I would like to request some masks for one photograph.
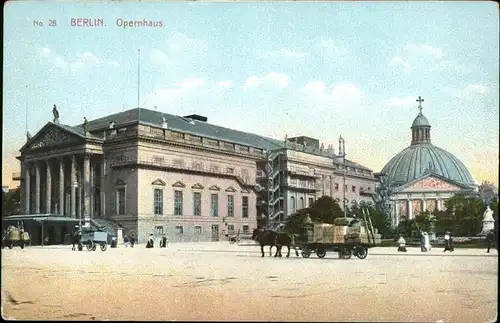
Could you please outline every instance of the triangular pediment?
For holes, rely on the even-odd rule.
[[[151,185],[165,186],[166,184],[163,180],[159,179],[157,179],[151,183],[153,184]]]
[[[210,186],[209,190],[216,191],[220,191],[220,187],[217,186],[217,185],[214,185]]]
[[[30,149],[37,149],[51,147],[55,147],[65,145],[78,144],[84,142],[85,138],[82,134],[69,130],[71,127],[60,125],[55,123],[49,122],[28,141],[20,150],[21,152]]]
[[[117,179],[117,181],[115,183],[116,186],[122,186],[126,185],[126,182],[120,179]]]
[[[252,192],[248,189],[244,188],[241,190],[241,193],[246,194],[248,194]]]
[[[174,187],[185,188],[186,186],[183,182],[179,181],[175,182],[172,186]]]
[[[224,191],[229,192],[233,193],[236,192],[236,189],[233,187],[231,186],[229,187]]]
[[[439,191],[456,191],[471,190],[471,188],[465,185],[432,173],[429,173],[421,177],[405,184],[399,187],[396,191],[401,192],[419,192],[432,191],[430,192]]]
[[[193,189],[204,189],[204,185],[203,187],[200,183],[197,183],[193,185],[192,188]]]

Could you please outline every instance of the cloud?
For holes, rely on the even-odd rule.
[[[113,67],[119,67],[120,65],[118,62],[113,60],[114,61],[110,61],[108,64]]]
[[[177,32],[172,32],[167,38],[163,46],[153,49],[150,56],[150,59],[153,64],[157,66],[172,64],[176,66],[180,66],[183,64],[189,64],[191,65],[201,60],[205,60],[209,52],[209,46],[207,42],[203,40],[194,38],[190,38],[185,34]]]
[[[411,96],[406,96],[408,97],[399,98],[401,97],[396,97],[389,99],[387,105],[390,107],[394,107],[398,108],[403,107],[410,107],[415,105],[416,99],[415,97]]]
[[[158,106],[170,104],[191,97],[195,93],[201,88],[205,86],[205,80],[198,78],[188,78],[174,84],[174,85],[166,87],[156,90],[148,95],[147,96],[145,102],[145,106]]]
[[[323,40],[319,43],[320,51],[324,57],[328,60],[334,60],[348,53],[348,51],[345,47],[338,44],[334,41],[330,39],[326,40]]]
[[[338,108],[351,107],[360,105],[364,94],[358,86],[352,83],[342,83],[331,85],[327,85],[320,81],[313,81],[308,83],[303,87],[302,92],[314,103],[324,106]]]
[[[389,62],[389,66],[394,67],[402,67],[404,71],[408,73],[412,71],[413,67],[418,66],[421,68],[429,68],[432,70],[437,64],[442,64],[442,60],[444,56],[444,51],[440,48],[434,47],[428,44],[407,44],[397,52],[397,54],[392,57]]]
[[[67,69],[68,65],[65,59],[60,55],[51,50],[47,47],[43,47],[40,52],[40,56],[42,57],[51,64],[63,70]]]
[[[289,84],[289,79],[288,75],[272,72],[264,76],[260,77],[254,75],[249,77],[246,81],[243,87],[246,90],[257,87],[262,86],[271,86],[276,87],[280,89],[287,87]]]
[[[70,63],[69,67],[72,72],[76,72],[83,69],[88,67],[92,67],[100,64],[98,57],[94,54],[90,52],[85,52],[83,53],[78,55],[77,59],[71,63]]]
[[[401,65],[403,68],[405,72],[409,72],[412,70],[411,66],[407,61],[403,59],[399,56],[394,56],[389,63],[389,66],[397,66]]]
[[[295,60],[299,60],[307,56],[308,54],[309,53],[300,52],[291,50],[287,48],[282,48],[278,50],[265,52],[257,54],[258,59],[275,60],[288,59]]]
[[[216,83],[216,87],[221,88],[232,88],[234,85],[232,81],[220,81]]]
[[[468,100],[473,100],[488,95],[490,91],[489,87],[486,86],[481,84],[470,84],[466,86],[458,89],[448,88],[446,90],[450,95],[456,98]]]

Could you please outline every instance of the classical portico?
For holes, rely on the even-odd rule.
[[[102,172],[103,156],[100,138],[84,133],[75,127],[70,127],[50,122],[36,135],[27,142],[21,150],[21,154],[18,158],[21,162],[21,178],[22,208],[25,214],[36,214],[47,213],[64,215],[74,217],[99,215],[104,213],[104,205],[101,201],[100,187],[102,187]],[[76,188],[74,182],[79,183]]]

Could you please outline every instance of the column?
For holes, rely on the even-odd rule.
[[[91,163],[90,168],[90,181],[89,179],[90,185],[89,183],[90,189],[90,196],[89,194],[90,202],[90,206],[89,213],[90,217],[93,217],[94,215],[95,201],[95,186],[94,182],[95,176],[95,164],[93,163]]]
[[[441,199],[437,198],[436,201],[436,206],[438,211],[439,211],[443,210],[441,208]]]
[[[64,182],[65,178],[64,173],[64,157],[59,157],[59,205],[59,209],[58,211],[60,215],[63,215],[65,211],[64,207],[65,201]]]
[[[23,162],[22,167],[22,177],[24,188],[24,210],[25,214],[29,214],[31,213],[30,200],[31,172],[31,168],[29,163],[25,162]]]
[[[425,212],[427,208],[427,202],[426,198],[423,198],[422,201],[422,210],[423,208],[422,212]]]
[[[52,213],[52,207],[51,209],[52,203],[51,199],[52,195],[52,171],[50,162],[50,158],[45,161],[46,165],[46,208],[45,213]]]
[[[71,217],[76,218],[76,189],[74,185],[74,183],[76,180],[76,162],[75,157],[73,154],[71,157],[71,172],[70,176],[71,198]]]
[[[35,208],[34,212],[35,214],[39,214],[40,212],[40,183],[40,167],[39,162],[35,162]]]
[[[400,221],[400,217],[399,200],[395,200],[395,211],[396,219],[395,223],[396,221],[396,226],[398,226]]]
[[[100,176],[100,215],[104,217],[105,215],[105,167],[105,162],[104,157],[103,155],[103,159],[100,165],[100,171],[101,169]]]
[[[84,162],[83,166],[82,175],[83,180],[82,180],[84,192],[83,193],[84,197],[83,201],[84,205],[83,204],[84,209],[83,216],[88,216],[90,213],[90,156],[85,154],[84,158]]]
[[[408,219],[412,219],[413,217],[412,204],[412,200],[410,199],[408,199]]]

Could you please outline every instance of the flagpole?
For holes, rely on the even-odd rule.
[[[138,122],[140,122],[140,49],[138,49],[138,82],[137,95],[137,99],[138,117]]]

